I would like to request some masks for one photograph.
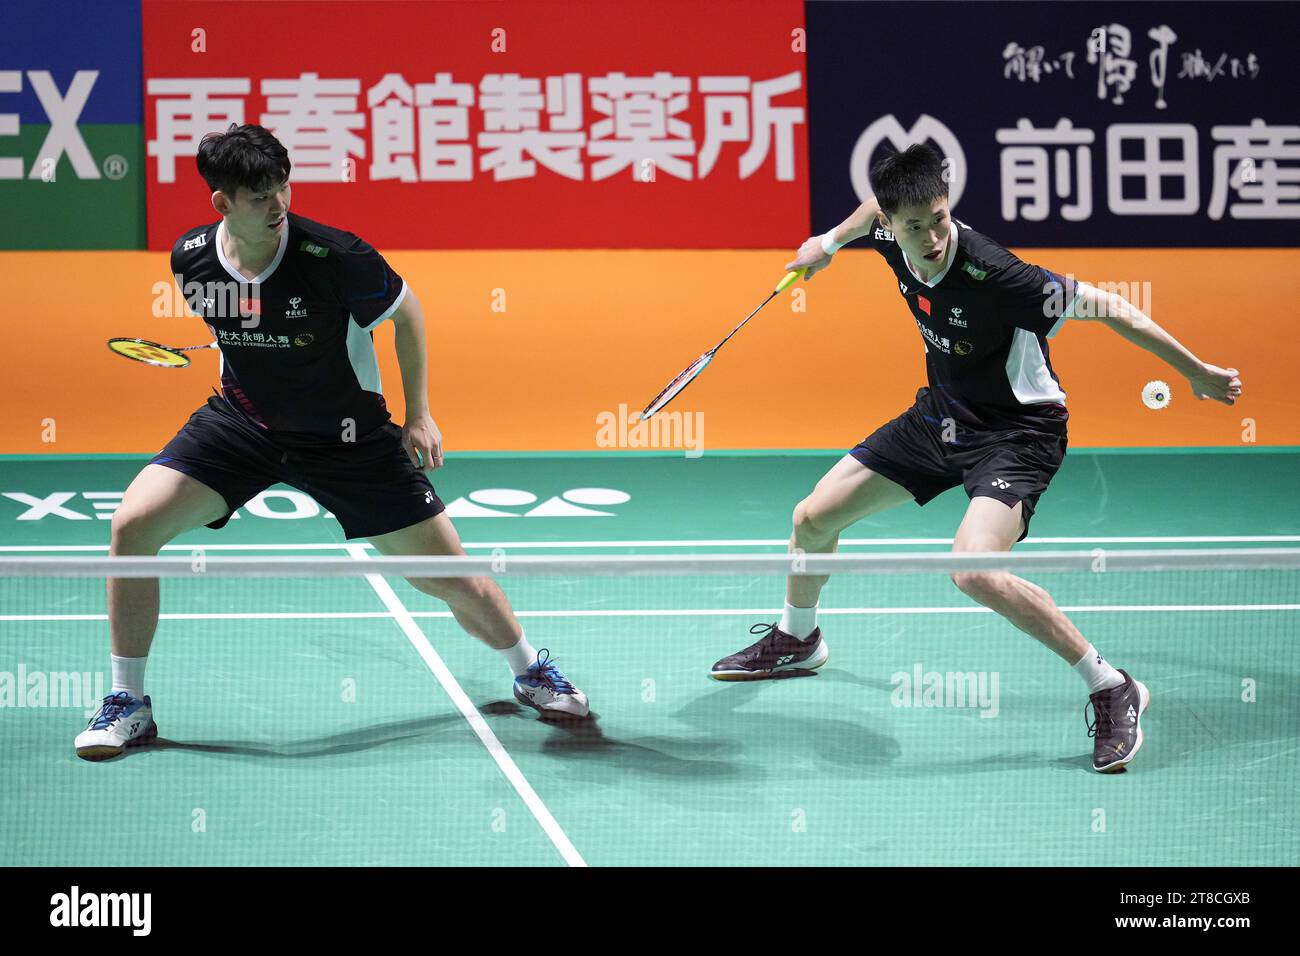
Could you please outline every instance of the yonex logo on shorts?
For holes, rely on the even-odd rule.
[[[991,481],[992,485],[1000,489],[1004,490],[1010,487],[1009,483],[1000,478],[996,478]]]

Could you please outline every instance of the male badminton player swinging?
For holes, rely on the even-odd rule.
[[[192,229],[177,240],[171,255],[172,270],[182,288],[191,283],[238,284],[244,309],[222,309],[220,297],[202,303],[203,315],[221,349],[221,395],[211,397],[130,484],[112,521],[112,555],[154,555],[173,537],[201,525],[220,529],[247,500],[280,480],[309,493],[338,518],[348,539],[365,538],[386,555],[461,555],[461,541],[424,471],[442,466],[442,438],[428,407],[424,319],[417,297],[375,249],[357,236],[290,214],[290,160],[284,146],[259,125],[233,126],[203,138],[196,161],[221,221]],[[157,734],[150,697],[144,694],[144,672],[159,613],[158,580],[109,580],[108,603],[112,645],[112,692],[74,744],[79,757],[105,759]],[[588,702],[546,655],[535,654],[501,589],[491,578],[411,579],[415,587],[446,602],[463,629],[502,654],[512,672],[516,699],[545,713],[586,716]],[[391,317],[408,412],[402,429],[392,423],[381,392],[372,330]]]
[[[840,246],[864,238],[888,263],[925,343],[928,387],[918,390],[913,407],[872,433],[838,462],[794,510],[792,546],[807,552],[834,552],[840,532],[867,516],[911,499],[921,506],[949,488],[962,485],[971,500],[954,538],[953,551],[1006,551],[1025,536],[1037,502],[1061,464],[1067,443],[1065,394],[1050,362],[1047,340],[1067,317],[1094,318],[1158,357],[1187,378],[1195,395],[1232,405],[1243,389],[1237,370],[1204,364],[1127,300],[1023,262],[992,239],[951,218],[943,164],[933,151],[920,143],[878,161],[869,172],[874,195],[831,232],[806,240],[787,269],[807,268],[806,279],[828,266]],[[957,588],[1050,648],[1084,680],[1091,698],[1094,770],[1114,773],[1131,761],[1142,745],[1141,716],[1151,697],[1144,685],[1106,661],[1041,588],[1008,572],[953,573]],[[755,644],[714,664],[711,676],[725,681],[769,678],[784,670],[819,668],[829,656],[816,619],[819,594],[827,577],[790,577],[781,622],[752,628],[763,635]]]

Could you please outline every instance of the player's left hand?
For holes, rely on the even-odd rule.
[[[1242,393],[1242,383],[1237,368],[1221,368],[1216,366],[1205,364],[1194,374],[1188,377],[1194,395],[1199,399],[1209,398],[1227,405],[1233,405]]]
[[[425,414],[413,418],[407,421],[402,430],[403,444],[414,463],[425,471],[434,470],[443,466],[443,440],[440,431],[431,415]]]

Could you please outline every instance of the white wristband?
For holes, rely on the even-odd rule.
[[[844,243],[838,243],[833,240],[834,229],[821,236],[821,246],[826,255],[830,256],[843,247]]]

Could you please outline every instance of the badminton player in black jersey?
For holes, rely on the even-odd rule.
[[[792,547],[808,552],[834,552],[841,532],[860,519],[911,499],[921,506],[951,487],[963,486],[970,500],[954,540],[953,551],[1006,551],[1025,536],[1036,505],[1062,462],[1067,443],[1065,394],[1050,362],[1048,340],[1068,317],[1099,320],[1183,374],[1195,395],[1233,405],[1242,388],[1237,369],[1206,365],[1125,299],[1022,261],[998,243],[951,217],[944,166],[931,149],[919,144],[881,159],[869,172],[874,195],[833,231],[806,240],[787,269],[806,268],[806,279],[828,266],[836,249],[861,238],[886,259],[925,344],[928,382],[909,409],[871,434],[836,464],[794,510]],[[1085,681],[1095,713],[1093,767],[1102,773],[1121,770],[1142,747],[1141,715],[1151,698],[1146,687],[1104,659],[1041,588],[1008,572],[962,572],[951,576],[958,589],[1050,648]],[[789,577],[782,620],[751,629],[764,635],[753,645],[714,664],[711,675],[720,680],[764,679],[783,671],[821,667],[829,655],[816,620],[818,599],[826,577]]]
[[[463,555],[458,535],[424,471],[442,466],[442,437],[428,409],[424,319],[415,294],[377,251],[358,236],[290,214],[290,160],[284,147],[265,128],[246,124],[203,138],[196,161],[221,221],[192,229],[177,240],[170,261],[181,290],[201,285],[205,291],[191,300],[221,348],[221,394],[211,397],[130,484],[112,520],[112,555],[154,555],[173,537],[201,525],[220,529],[243,503],[278,481],[308,492],[338,518],[348,539],[366,538],[385,555]],[[78,755],[90,759],[110,758],[158,733],[142,680],[160,609],[157,579],[110,580],[108,602],[112,647],[112,692],[75,744]],[[535,654],[502,591],[491,578],[412,579],[414,586],[446,602],[463,629],[502,654],[513,675],[515,697],[544,713],[585,717],[588,702],[546,655]],[[400,428],[391,422],[381,390],[372,332],[380,322],[392,319],[406,402],[406,423]]]

